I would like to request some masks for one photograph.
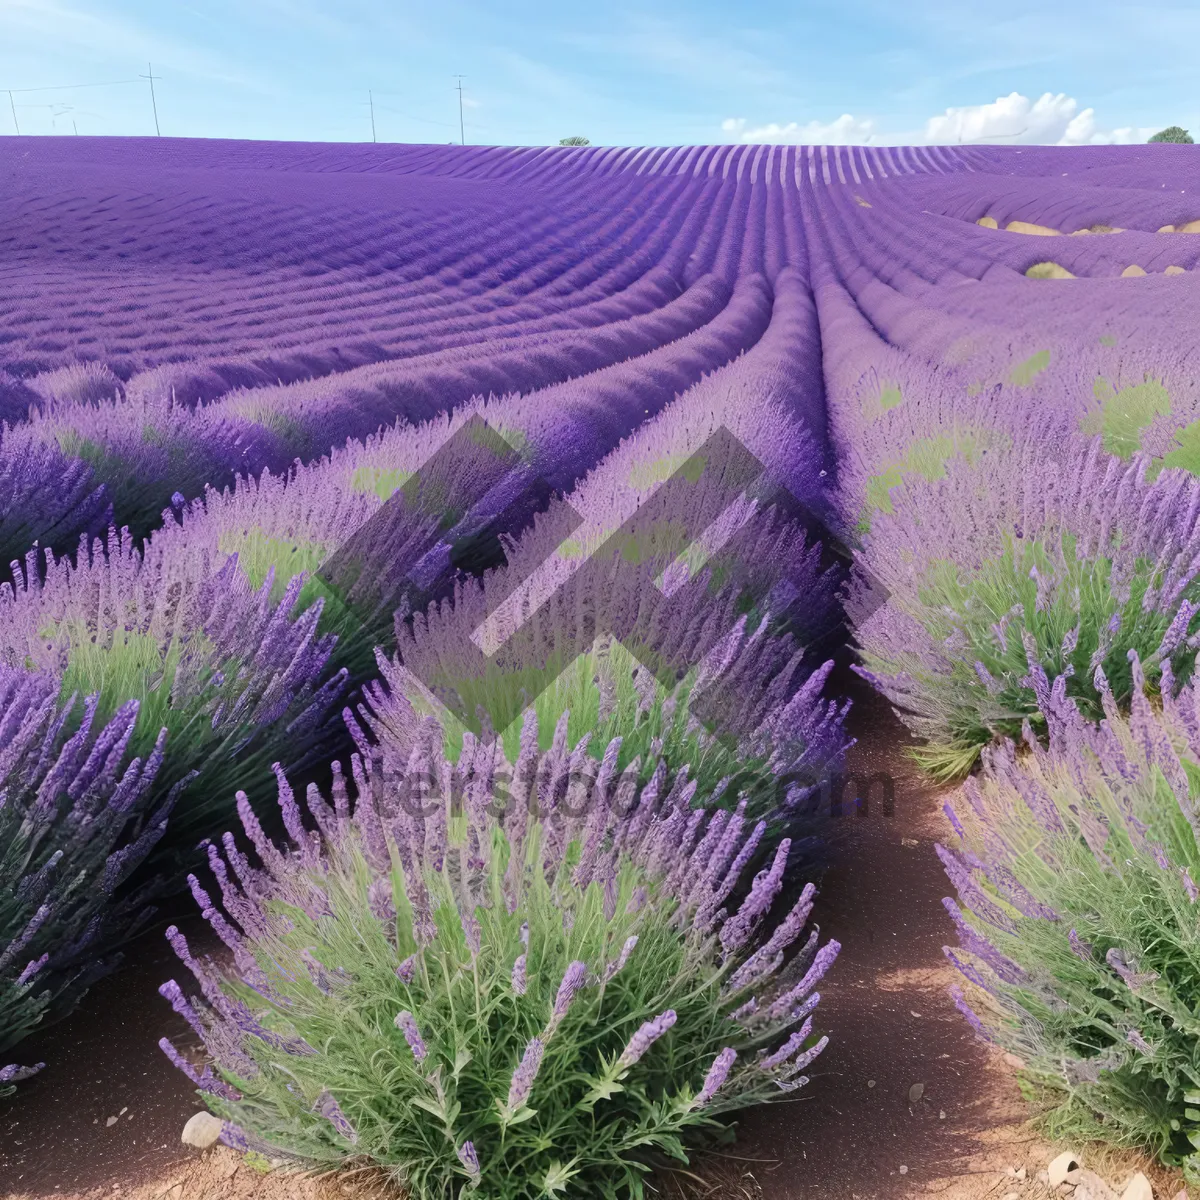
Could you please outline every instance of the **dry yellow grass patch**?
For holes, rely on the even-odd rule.
[[[1130,265],[1121,272],[1121,277],[1134,277],[1145,276],[1147,273],[1143,268],[1137,265]]]
[[[1059,264],[1047,261],[1034,264],[1025,273],[1027,277],[1035,279],[1059,279],[1076,278],[1073,274]]]
[[[1159,233],[1200,233],[1200,220],[1194,220],[1182,224],[1178,226],[1170,225],[1162,227],[1156,231]]]
[[[1185,268],[1175,265],[1170,265],[1165,268],[1164,273],[1166,275],[1181,275],[1186,273]]]
[[[1039,236],[1061,236],[1061,231],[1042,225],[1021,221],[1010,221],[1006,227],[1006,231]]]
[[[987,228],[994,229],[998,229],[998,224],[995,218],[989,216],[985,216],[977,220],[977,225]]]
[[[1071,236],[1076,236],[1098,234],[1110,234],[1124,232],[1123,228],[1110,226],[1105,224],[1095,224],[1091,226],[1074,231]]]

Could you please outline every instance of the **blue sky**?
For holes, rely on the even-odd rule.
[[[541,0],[106,0],[0,0],[0,133],[14,132],[5,91],[136,79],[152,61],[163,135],[326,140],[370,140],[369,90],[373,91],[379,141],[448,142],[459,138],[456,74],[462,73],[467,142],[542,144],[576,133],[606,144],[672,144],[715,141],[1032,142],[1139,141],[1164,125],[1178,123],[1200,134],[1200,94],[1194,86],[1200,3],[1134,5],[1103,0],[901,0],[651,0],[589,4]],[[14,91],[20,132],[139,135],[155,132],[147,83],[140,82],[57,91]]]

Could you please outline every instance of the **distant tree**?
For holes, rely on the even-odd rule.
[[[1187,131],[1177,126],[1171,126],[1155,134],[1148,139],[1148,143],[1171,143],[1194,144],[1194,140]]]
[[[571,136],[560,139],[559,146],[587,146],[591,144],[587,137],[579,136]]]

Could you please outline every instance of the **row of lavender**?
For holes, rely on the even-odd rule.
[[[1139,929],[1063,921],[1057,864],[1077,833],[1110,864],[1112,814],[1082,806],[1060,779],[1107,771],[1140,852],[1174,867],[1189,904],[1188,839],[1147,838],[1128,788],[1162,777],[1189,788],[1186,702],[1160,719],[1137,708],[1146,678],[1169,698],[1191,668],[1197,492],[1188,474],[1196,414],[1177,314],[1192,281],[1190,165],[1171,148],[1070,154],[711,147],[659,152],[389,151],[356,172],[312,149],[279,148],[280,164],[303,158],[305,203],[278,204],[280,175],[229,158],[223,241],[188,242],[214,198],[189,146],[146,150],[182,211],[158,221],[153,189],[122,192],[103,163],[85,163],[105,195],[66,202],[54,217],[79,243],[74,264],[36,222],[35,185],[8,240],[30,283],[15,287],[2,458],[12,497],[0,536],[15,554],[125,522],[70,561],[31,551],[0,600],[0,654],[6,666],[5,921],[0,1040],[71,1004],[168,881],[207,861],[191,888],[232,957],[227,975],[178,944],[206,1000],[163,989],[206,1049],[207,1068],[167,1046],[225,1117],[232,1143],[330,1162],[366,1153],[430,1192],[461,1182],[554,1191],[581,1169],[632,1182],[649,1144],[670,1154],[722,1110],[790,1090],[813,1055],[812,990],[836,952],[803,933],[815,787],[844,751],[843,709],[820,696],[830,668],[813,649],[834,622],[838,585],[810,534],[823,523],[860,548],[850,611],[866,670],[925,739],[924,762],[945,776],[965,772],[995,738],[1049,739],[1040,766],[996,750],[973,809],[982,823],[946,861],[964,902],[962,969],[1008,1010],[994,1029],[1073,1099],[1146,1140],[1146,1113],[1166,1111],[1128,1080],[1149,1078],[1176,1105],[1183,1044],[1081,1001],[1097,973],[1144,990]],[[162,312],[111,302],[64,315],[39,279],[113,275],[113,255],[132,255]],[[313,785],[303,818],[287,783],[316,778],[350,753],[326,797]],[[281,855],[262,830],[271,783],[292,849]],[[1030,842],[1011,832],[1016,792],[1045,826]],[[114,202],[130,233],[117,250],[95,212]],[[1160,1144],[1180,1155],[1188,1120],[1180,1109]],[[224,833],[235,803],[255,855]],[[216,356],[196,339],[203,322],[233,351]],[[80,321],[100,332],[100,350],[65,335]],[[1085,1101],[1067,1059],[1102,1081]],[[120,343],[126,320],[157,340]],[[743,453],[713,463],[725,433]],[[1080,721],[1108,714],[1103,738]],[[378,339],[345,339],[367,320]]]
[[[817,984],[838,952],[809,929],[812,834],[820,782],[845,752],[844,707],[821,697],[831,667],[814,649],[836,623],[837,576],[811,535],[825,505],[826,450],[814,311],[804,275],[760,236],[771,197],[747,184],[638,184],[634,175],[587,230],[567,215],[538,242],[529,230],[567,189],[508,201],[524,217],[525,239],[465,232],[456,244],[426,227],[393,271],[390,310],[369,291],[351,304],[407,323],[374,362],[313,361],[315,381],[266,384],[277,360],[39,363],[10,387],[8,544],[24,553],[0,595],[3,727],[13,738],[3,761],[4,945],[0,962],[0,1045],[12,1047],[37,1023],[69,1009],[169,887],[188,884],[228,954],[220,968],[168,930],[203,998],[172,981],[162,991],[193,1029],[194,1047],[162,1046],[225,1117],[227,1142],[310,1163],[370,1156],[424,1195],[474,1183],[514,1196],[558,1189],[581,1170],[630,1186],[654,1154],[676,1155],[730,1110],[794,1091],[825,1042],[812,1032]],[[730,205],[758,219],[751,253],[730,240]],[[259,289],[293,299],[279,262],[264,265]],[[54,552],[115,519],[134,528],[85,540],[72,558]],[[235,813],[252,842],[248,857],[227,830]],[[580,212],[604,210],[600,179]],[[303,815],[291,786],[325,777],[310,785]],[[11,1066],[0,1082],[15,1083],[36,1068]],[[504,653],[475,651],[475,629]]]
[[[1186,317],[1197,300],[1192,199],[1200,185],[1200,161],[1137,151],[1074,155],[1034,150],[1000,155],[1008,176],[916,181],[901,198],[878,190],[829,190],[806,209],[814,293],[820,317],[842,519],[860,531],[858,597],[849,604],[865,673],[923,742],[915,756],[938,777],[951,781],[982,765],[946,810],[955,835],[939,852],[958,899],[945,901],[960,944],[946,953],[963,978],[954,1000],[977,1033],[1016,1055],[1050,1107],[1050,1132],[1146,1146],[1199,1179],[1200,1101],[1195,1010],[1200,971],[1196,933],[1200,711],[1192,677],[1200,635],[1200,502],[1195,334]]]

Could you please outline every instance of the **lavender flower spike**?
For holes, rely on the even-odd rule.
[[[11,1064],[0,1069],[0,1086],[22,1081],[33,1076],[45,1067],[45,1063],[38,1063],[31,1067],[27,1067]]]
[[[700,1108],[706,1106],[724,1084],[731,1068],[737,1057],[737,1051],[726,1046],[717,1056],[707,1074],[701,1090],[693,1102],[692,1108]]]
[[[791,843],[789,838],[781,841],[770,868],[759,873],[754,880],[749,893],[735,915],[722,928],[720,935],[721,946],[728,954],[738,950],[748,939],[755,925],[770,908],[783,884],[783,878]]]
[[[416,962],[416,955],[414,954],[405,959],[395,970],[397,977],[404,983],[411,983],[414,977]]]
[[[1122,954],[1115,948],[1111,948],[1106,955],[1106,961],[1120,976],[1131,990],[1135,991],[1157,979],[1158,975],[1153,972],[1140,972],[1134,965],[1127,962]]]
[[[358,1136],[356,1131],[341,1109],[334,1097],[327,1090],[323,1089],[313,1107],[313,1111],[326,1118],[340,1135],[353,1144],[357,1144]]]
[[[565,972],[557,993],[550,1020],[549,1032],[553,1031],[565,1016],[576,993],[584,984],[587,974],[587,963],[576,960],[569,965]]]
[[[525,995],[527,990],[526,969],[526,955],[522,954],[514,962],[511,975],[511,984],[513,992],[518,996]]]
[[[1126,1037],[1126,1041],[1142,1053],[1150,1056],[1154,1053],[1153,1049],[1145,1040],[1139,1030],[1131,1028],[1127,1032]]]
[[[675,1011],[668,1009],[657,1017],[643,1023],[627,1044],[616,1064],[616,1071],[621,1072],[633,1066],[647,1052],[654,1042],[675,1025],[677,1018]]]
[[[219,1139],[222,1143],[238,1152],[244,1153],[249,1150],[249,1140],[244,1131],[239,1126],[227,1121],[223,1124]]]
[[[481,1177],[481,1171],[478,1156],[472,1141],[466,1140],[456,1151],[459,1160],[470,1178],[472,1187],[478,1185]]]
[[[510,1118],[525,1106],[541,1064],[544,1051],[544,1043],[541,1038],[534,1037],[528,1043],[520,1063],[514,1072],[511,1082],[507,1102],[504,1108],[504,1115]]]
[[[409,1010],[403,1010],[395,1017],[395,1025],[402,1031],[415,1059],[419,1063],[427,1057],[428,1052],[413,1015]]]
[[[603,976],[605,982],[611,980],[626,964],[630,955],[638,943],[638,935],[630,935],[626,940],[617,958],[606,966]]]

